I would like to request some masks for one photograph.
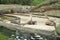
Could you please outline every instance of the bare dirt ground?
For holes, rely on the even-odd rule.
[[[45,18],[32,17],[32,20],[37,22],[36,23],[35,25],[30,25],[26,24],[24,27],[36,29],[47,30],[45,31],[49,30],[50,31],[55,30],[54,26],[49,26],[44,24],[49,20]],[[30,19],[31,21],[31,17],[30,16],[18,15],[12,15],[20,18],[21,18],[21,23],[25,23],[29,21]],[[49,18],[49,19],[54,21],[57,25],[60,23],[60,18],[50,17]],[[10,13],[9,15],[11,15]]]
[[[32,20],[37,22],[36,23],[35,25],[29,25],[27,24],[23,26],[25,27],[35,29],[45,30],[48,31],[46,30],[51,31],[55,30],[54,26],[49,26],[44,24],[46,23],[48,19],[44,18],[32,17]],[[30,16],[26,16],[16,15],[12,15],[20,18],[21,18],[20,22],[21,20],[21,23],[25,23],[29,21],[30,21],[31,17]],[[12,16],[11,13],[10,15]],[[52,18],[51,17],[51,19],[52,19]],[[56,20],[55,19],[55,21],[56,21]]]

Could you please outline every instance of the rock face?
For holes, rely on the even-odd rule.
[[[30,10],[32,11],[38,9],[44,6],[48,6],[54,4],[58,2],[58,0],[48,0],[35,7]]]
[[[4,10],[0,10],[0,14],[11,14],[11,10],[9,9],[2,9]]]
[[[17,13],[26,12],[28,10],[24,8],[25,9],[21,8],[14,8],[12,9],[11,10],[12,13]]]
[[[28,7],[28,6],[24,8],[24,6],[22,6],[18,8],[10,8],[12,9],[9,8],[0,10],[1,15],[2,14],[6,14],[17,13],[25,13],[29,11],[30,7]]]

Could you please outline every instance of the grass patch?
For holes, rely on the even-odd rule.
[[[9,38],[10,37],[3,35],[0,31],[0,40],[8,40]]]
[[[12,32],[15,32],[12,30],[10,30],[1,26],[0,27],[0,40],[9,40],[9,38],[11,38]],[[13,39],[11,39],[11,40],[12,40]]]

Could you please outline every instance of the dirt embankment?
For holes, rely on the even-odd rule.
[[[60,10],[60,6],[59,5],[55,5],[55,3],[56,3],[60,0],[52,0],[54,1],[49,1],[43,2],[43,3],[39,5],[34,7],[35,6],[27,6],[15,5],[0,5],[1,10],[0,8],[0,14],[5,14],[18,13],[29,13],[31,10],[31,12],[35,12],[39,13],[37,12],[44,13],[45,14],[45,12],[50,11],[52,14],[52,10]],[[45,15],[47,15],[57,17],[59,17],[60,15],[59,14],[57,15],[53,14],[55,15],[50,14],[52,15],[49,15],[49,13]],[[57,14],[57,13],[56,12],[56,14]]]

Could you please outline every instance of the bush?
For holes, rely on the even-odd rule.
[[[45,0],[36,0],[32,1],[31,5],[36,5],[41,3]]]
[[[27,5],[31,5],[29,4],[33,1],[31,0],[0,0],[0,4],[18,4]]]
[[[44,0],[0,0],[0,4],[16,4],[27,5],[35,5],[39,4]]]

